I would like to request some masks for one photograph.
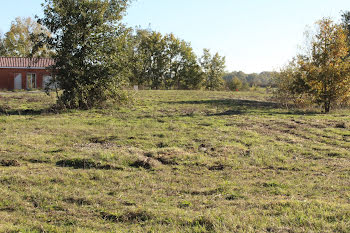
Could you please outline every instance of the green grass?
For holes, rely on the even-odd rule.
[[[262,90],[254,92],[153,91],[140,91],[134,94],[134,102],[128,106],[84,111],[72,111],[56,114],[47,110],[55,99],[42,93],[12,93],[0,94],[0,221],[0,232],[350,232],[350,110],[337,110],[329,114],[322,114],[317,111],[289,110],[279,108]]]

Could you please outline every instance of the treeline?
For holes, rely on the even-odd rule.
[[[176,37],[172,34],[161,35],[161,33],[150,30],[141,29],[131,30],[127,38],[128,60],[130,69],[129,78],[130,84],[153,89],[199,89],[204,88],[210,90],[220,89],[223,85],[222,78],[225,67],[225,58],[220,56],[218,53],[212,55],[208,49],[203,49],[203,54],[199,59],[189,43]]]
[[[225,74],[223,78],[225,82],[226,89],[233,90],[245,90],[249,89],[249,87],[257,86],[262,87],[275,87],[275,79],[278,72],[270,72],[266,71],[259,73],[255,73],[247,74],[241,71],[236,71]]]

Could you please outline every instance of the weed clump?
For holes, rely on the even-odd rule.
[[[160,148],[165,148],[169,146],[165,143],[161,142],[157,144],[157,147]]]
[[[215,226],[212,220],[209,219],[205,217],[201,216],[192,221],[190,225],[193,227],[198,228],[205,231],[206,232],[213,232],[215,230]]]
[[[8,106],[3,105],[1,106],[0,107],[0,114],[7,114],[10,109],[10,107]]]
[[[191,195],[199,195],[208,196],[220,193],[221,193],[225,190],[221,187],[218,188],[206,190],[194,191],[190,192]]]
[[[144,210],[136,210],[134,211],[129,211],[122,214],[117,214],[105,212],[101,212],[101,215],[103,219],[114,222],[130,223],[145,222],[150,220],[155,217],[151,214]]]
[[[78,168],[85,169],[96,168],[97,165],[93,160],[89,159],[82,159],[77,158],[73,159],[69,159],[61,160],[56,163],[57,166],[64,167],[72,167],[76,169],[80,169]]]
[[[240,199],[244,199],[244,196],[237,192],[233,192],[231,193],[226,195],[225,199],[231,201]]]
[[[141,156],[137,158],[138,159],[129,165],[132,167],[139,168],[141,167],[147,169],[153,169],[159,166],[160,164],[160,162],[152,158],[143,156]]]
[[[16,167],[20,166],[20,163],[16,160],[1,160],[0,163],[1,166],[9,167],[16,166]]]
[[[80,206],[86,205],[90,205],[92,204],[91,201],[88,200],[84,198],[80,198],[70,197],[63,200],[65,201],[65,202],[73,204],[76,204]]]
[[[210,166],[208,169],[212,171],[221,171],[225,169],[225,166],[221,164],[218,165]]]
[[[274,181],[270,181],[272,182],[264,182],[262,185],[262,186],[267,188],[270,187],[280,187],[280,184]]]
[[[331,152],[327,154],[329,157],[336,157],[338,158],[342,157],[342,154],[338,152]]]
[[[75,158],[73,159],[69,159],[61,160],[56,163],[57,166],[64,167],[72,167],[76,169],[91,169],[96,168],[94,169],[111,170],[124,170],[120,167],[118,167],[108,164],[101,164],[100,162],[96,162],[90,159],[85,159]]]
[[[50,160],[46,159],[29,159],[28,161],[31,163],[39,164],[42,163],[50,163]]]
[[[340,122],[342,123],[337,123],[335,126],[335,128],[341,128],[345,129],[349,127],[350,127],[350,125],[345,122]]]
[[[191,205],[193,204],[189,201],[183,200],[185,201],[180,202],[178,206],[180,207],[178,208],[185,208],[193,206]]]
[[[110,136],[106,137],[94,137],[89,139],[89,141],[92,143],[101,144],[105,144],[112,143],[110,142],[117,139],[117,137],[115,136]]]
[[[165,165],[178,165],[178,163],[177,163],[175,158],[167,157],[163,156],[165,157],[157,157],[156,159],[160,162]]]
[[[155,154],[156,153],[148,152],[143,155],[146,157],[151,158],[158,161],[159,162],[164,165],[178,165],[177,161],[175,160],[177,159],[175,155],[174,157],[170,152],[164,151],[159,151],[159,152]]]

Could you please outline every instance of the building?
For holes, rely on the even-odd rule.
[[[51,74],[48,68],[54,64],[54,60],[47,58],[31,58],[9,57],[0,57],[0,89],[12,90],[27,89],[25,90],[36,89],[41,89],[45,87],[45,86],[51,78]]]

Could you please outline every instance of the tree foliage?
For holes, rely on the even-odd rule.
[[[227,82],[227,86],[229,90],[237,91],[241,90],[243,86],[243,82],[237,77],[234,77],[234,78],[228,81]]]
[[[45,0],[44,11],[44,17],[37,21],[47,28],[51,34],[50,36],[42,34],[40,42],[48,44],[49,49],[56,51],[54,56],[55,64],[52,68],[55,73],[55,80],[63,92],[59,97],[59,102],[68,108],[79,108],[86,109],[104,104],[108,100],[116,100],[120,98],[120,88],[126,75],[127,57],[125,46],[126,42],[126,30],[121,21],[124,13],[128,5],[128,1],[124,0]]]
[[[43,27],[31,18],[30,17],[24,18],[17,17],[11,24],[10,30],[6,33],[4,37],[0,43],[0,52],[2,56],[25,57],[33,56],[38,57],[49,57],[53,53],[47,47],[45,43],[35,49],[35,53],[34,50],[35,44],[32,38],[41,34],[49,36],[49,32]]]
[[[316,23],[316,31],[310,43],[308,51],[304,54],[298,55],[293,62],[282,71],[279,82],[279,93],[288,93],[292,96],[308,96],[315,102],[323,106],[325,112],[329,112],[332,105],[339,104],[347,102],[350,95],[350,64],[348,58],[348,54],[349,50],[346,31],[342,25],[336,24],[328,18],[324,18]]]
[[[6,48],[5,48],[3,36],[1,32],[0,33],[0,56],[5,56],[6,54]]]
[[[300,67],[299,60],[298,58],[293,58],[293,60],[289,62],[289,64],[282,68],[279,73],[276,73],[275,80],[274,82],[277,87],[275,94],[279,102],[287,107],[291,104],[295,106],[301,107],[305,107],[311,104],[315,101],[313,96],[308,93],[310,88],[303,76],[303,73]]]
[[[347,37],[348,47],[350,47],[350,11],[346,11],[344,12],[343,12],[341,16],[342,20],[342,25],[344,30],[345,30]],[[349,57],[350,55],[350,50],[349,52]]]
[[[204,84],[206,89],[209,90],[216,90],[222,88],[222,87],[224,83],[222,77],[224,76],[225,72],[225,57],[221,57],[217,52],[215,55],[211,55],[209,49],[203,49],[203,54],[200,60],[200,63],[204,73]]]
[[[223,78],[225,81],[227,86],[231,85],[233,79],[238,78],[242,83],[243,87],[247,88],[249,86],[253,86],[268,87],[275,86],[274,79],[278,72],[270,72],[266,71],[259,73],[253,73],[247,74],[241,71],[236,71],[225,74]]]
[[[137,29],[134,35],[131,35],[130,44],[130,66],[131,70],[130,81],[133,84],[147,86],[153,89],[159,89],[163,88],[168,89],[194,89],[199,88],[202,80],[201,70],[197,62],[197,58],[192,49],[189,43],[186,42],[177,38],[172,34],[164,35],[158,32],[142,29]]]

